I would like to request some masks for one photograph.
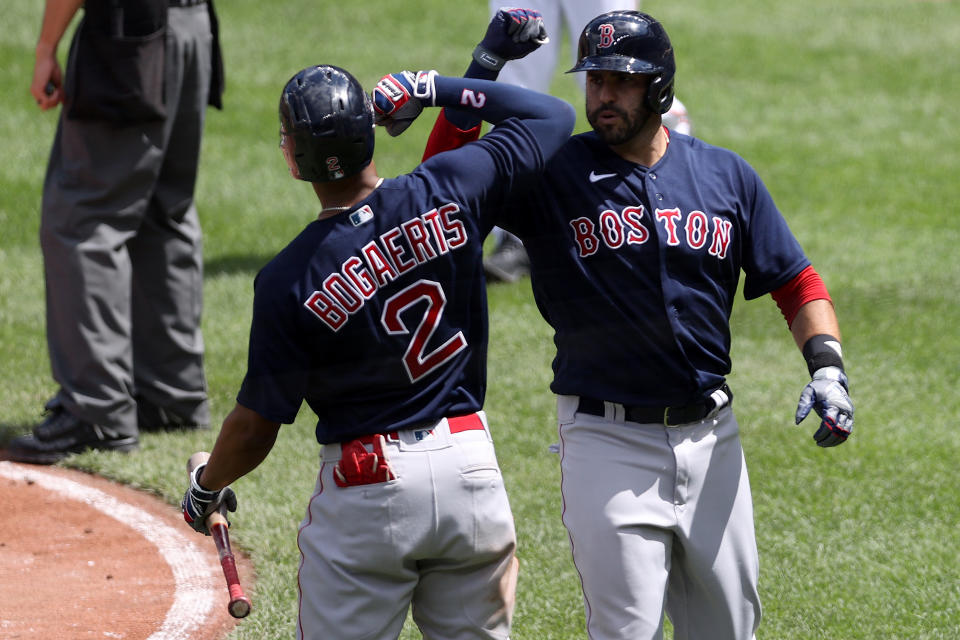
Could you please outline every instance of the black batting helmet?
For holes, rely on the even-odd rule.
[[[612,11],[596,17],[587,24],[579,37],[577,63],[569,72],[600,70],[639,74],[647,74],[655,76],[651,82],[646,98],[646,106],[653,111],[662,114],[670,110],[674,95],[673,86],[676,67],[671,43],[663,26],[653,17],[637,11]]]
[[[370,100],[360,84],[350,73],[336,66],[322,65],[303,69],[291,78],[284,87],[279,104],[279,114],[281,126],[281,146],[294,177],[315,183],[334,181],[357,174],[372,161],[374,146],[374,115]]]

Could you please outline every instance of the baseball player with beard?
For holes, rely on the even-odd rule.
[[[316,438],[322,447],[320,472],[297,538],[300,550],[298,638],[333,640],[385,640],[398,638],[409,610],[425,638],[452,640],[506,640],[509,636],[517,569],[514,525],[483,407],[486,384],[487,319],[485,283],[481,268],[482,241],[492,225],[488,218],[515,184],[532,180],[572,131],[575,115],[571,106],[553,97],[490,81],[442,77],[431,71],[384,75],[369,99],[350,73],[332,65],[304,68],[285,85],[280,102],[281,146],[293,176],[311,182],[322,207],[307,228],[257,274],[247,371],[233,411],[226,418],[207,464],[195,470],[182,504],[186,521],[206,534],[205,516],[222,505],[235,510],[237,497],[227,485],[256,468],[273,447],[281,423],[293,423],[304,400],[317,415]],[[391,179],[379,178],[373,160],[375,118],[393,136],[405,130],[424,106],[461,108],[498,126],[480,141],[423,163],[411,173]],[[493,26],[528,52],[545,33],[536,12],[497,15]]]
[[[580,0],[538,0],[536,8],[555,36],[529,55],[507,62],[498,76],[498,81],[507,82],[545,93],[549,93],[552,80],[560,59],[569,57],[569,65],[577,60],[577,41],[576,36],[585,24],[596,15],[616,10],[638,10],[640,3],[634,0],[594,0],[587,2]],[[488,280],[498,282],[512,282],[529,273],[529,258],[519,238],[497,226],[493,231],[494,243],[493,251],[483,259]],[[671,107],[662,117],[664,126],[672,130],[689,135],[692,131],[692,124],[687,109],[675,96]],[[561,51],[560,40],[561,24],[569,36],[570,52]],[[491,14],[495,14],[502,0],[489,0]],[[582,91],[585,87],[583,75],[579,73],[575,78],[578,86]]]
[[[822,448],[842,444],[852,432],[854,411],[841,354],[839,326],[829,294],[756,172],[739,155],[663,127],[661,118],[673,101],[675,66],[672,46],[662,24],[642,12],[620,11],[599,15],[585,26],[579,40],[579,60],[571,71],[586,74],[586,113],[594,131],[572,137],[549,163],[543,175],[524,193],[514,194],[497,222],[521,238],[530,254],[532,290],[541,313],[556,332],[552,387],[557,399],[563,517],[583,589],[588,636],[594,640],[660,640],[666,611],[678,640],[751,640],[759,624],[758,559],[749,481],[726,377],[730,370],[730,315],[741,274],[747,300],[770,294],[779,306],[812,378],[802,391],[794,417],[798,425],[813,409],[820,418],[813,440]],[[467,141],[478,123],[467,114],[445,110],[431,134],[428,155]]]
[[[599,14],[622,10],[638,10],[641,3],[634,0],[594,0],[587,2],[580,0],[538,0],[536,9],[555,37],[543,43],[539,48],[522,58],[513,60],[504,65],[497,81],[506,82],[548,94],[554,72],[561,56],[574,63],[577,58],[576,36],[584,24]],[[692,134],[692,126],[687,109],[675,96],[670,108],[663,116],[663,124],[670,129],[686,134]],[[571,49],[568,53],[560,51],[561,40],[560,35],[561,25],[569,32]],[[500,0],[489,0],[490,15],[495,15],[500,8]],[[575,80],[582,91],[585,87],[583,77],[578,75]]]

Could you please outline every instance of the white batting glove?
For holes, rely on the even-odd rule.
[[[813,436],[819,447],[831,447],[844,443],[851,433],[854,423],[854,407],[848,393],[848,381],[846,375],[839,367],[827,366],[816,370],[813,374],[811,382],[807,384],[801,393],[795,417],[796,425],[805,419],[813,408],[822,420],[820,426]]]
[[[372,93],[376,123],[386,128],[389,135],[398,136],[409,127],[422,111],[425,106],[435,106],[436,91],[435,86],[436,70],[415,72],[405,71],[383,76]]]

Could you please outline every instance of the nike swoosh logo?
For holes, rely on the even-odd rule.
[[[592,184],[600,180],[616,176],[618,174],[614,173],[602,174],[597,174],[592,170],[589,175],[589,180]]]

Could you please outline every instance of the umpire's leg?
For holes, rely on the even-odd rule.
[[[168,115],[159,144],[164,151],[152,198],[138,233],[129,245],[133,267],[133,291],[132,306],[134,351],[133,366],[138,398],[160,409],[179,426],[207,426],[210,420],[203,364],[204,345],[201,330],[202,292],[203,285],[201,228],[194,202],[194,196],[211,72],[211,41],[209,16],[205,4],[170,9],[168,20],[165,99]]]

